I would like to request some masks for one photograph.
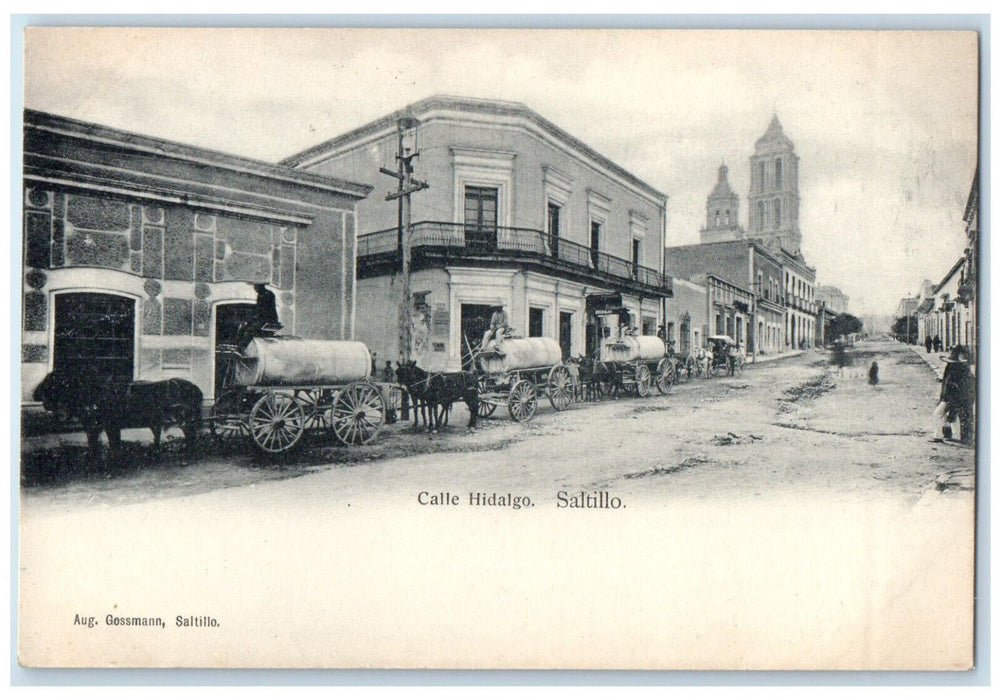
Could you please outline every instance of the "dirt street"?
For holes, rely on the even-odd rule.
[[[314,446],[278,464],[261,462],[245,447],[209,446],[187,467],[169,458],[116,472],[46,470],[47,459],[80,448],[52,446],[27,454],[21,505],[18,650],[35,664],[106,665],[273,667],[783,669],[963,669],[971,664],[973,619],[973,449],[929,441],[937,388],[933,373],[912,350],[892,343],[857,347],[850,368],[832,373],[825,354],[813,352],[748,369],[742,376],[678,385],[670,395],[608,401],[559,413],[544,405],[530,424],[513,424],[501,410],[475,431],[466,431],[461,409],[442,435],[415,434],[399,424],[361,450]],[[112,627],[106,621],[120,615],[163,622],[154,629]],[[869,386],[866,370],[874,357],[881,367],[880,384]],[[212,627],[189,629],[177,621],[214,620]]]
[[[372,445],[348,448],[311,444],[282,459],[262,458],[241,438],[218,443],[204,438],[191,461],[170,454],[155,461],[148,456],[148,431],[136,431],[125,469],[88,466],[81,434],[24,440],[22,506],[26,511],[73,504],[110,505],[189,495],[318,473],[357,499],[439,486],[457,490],[512,489],[549,498],[558,490],[609,490],[628,495],[704,499],[728,495],[758,496],[786,492],[803,495],[896,497],[915,500],[931,487],[961,492],[972,487],[973,451],[955,444],[929,442],[938,388],[933,374],[908,347],[892,343],[862,345],[851,353],[853,364],[840,371],[830,366],[828,353],[815,352],[749,367],[742,376],[690,381],[676,386],[669,395],[581,404],[557,414],[544,398],[533,421],[520,425],[509,420],[503,407],[473,430],[465,429],[468,415],[461,403],[453,411],[450,426],[439,434],[414,433],[403,423],[385,427]],[[870,387],[866,371],[874,358],[881,365],[880,384]]]

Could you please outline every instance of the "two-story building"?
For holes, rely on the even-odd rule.
[[[628,309],[631,325],[653,335],[663,318],[663,303],[671,294],[671,281],[663,272],[663,254],[666,236],[666,196],[521,103],[435,95],[283,160],[283,164],[320,175],[370,182],[379,177],[386,191],[396,190],[397,182],[379,173],[380,168],[396,170],[401,124],[416,125],[414,176],[430,186],[411,195],[412,358],[433,369],[457,369],[479,341],[495,310],[504,309],[516,334],[557,338],[565,356],[596,352],[603,336],[616,333],[619,315],[606,313],[614,307]],[[363,233],[358,238],[356,317],[356,336],[387,358],[400,357],[400,334],[402,213],[399,203],[380,193],[358,204]]]
[[[99,377],[150,380],[178,377],[194,381],[210,404],[216,388],[215,351],[217,344],[232,343],[240,326],[255,314],[256,293],[251,283],[266,283],[274,289],[282,332],[323,339],[350,339],[353,333],[354,259],[356,205],[371,190],[367,186],[26,109],[24,113],[23,224],[22,402],[31,409],[33,390],[47,373],[56,369]]]
[[[713,274],[738,288],[752,293],[753,301],[741,317],[741,327],[736,329],[744,339],[742,344],[749,356],[782,352],[785,313],[783,289],[784,271],[779,259],[754,238],[669,247],[666,252],[667,271],[674,278],[696,279],[701,275]]]

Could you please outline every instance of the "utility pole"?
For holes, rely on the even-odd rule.
[[[412,160],[420,155],[416,148],[405,147],[404,140],[407,132],[416,130],[420,122],[414,117],[402,117],[397,122],[398,150],[396,158],[398,162],[397,172],[381,167],[379,171],[398,180],[398,190],[389,192],[386,196],[386,201],[399,200],[398,231],[398,245],[401,255],[401,266],[400,271],[402,292],[399,311],[399,334],[400,364],[411,361],[411,335],[413,307],[410,273],[412,237],[411,206],[411,194],[418,191],[428,188],[428,184],[412,177],[413,171]],[[410,411],[406,398],[402,408],[402,418],[406,420]]]

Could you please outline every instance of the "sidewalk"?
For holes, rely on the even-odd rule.
[[[916,353],[934,372],[939,381],[941,381],[946,363],[942,357],[948,354],[944,351],[927,353],[923,346],[915,345],[908,345],[908,347]],[[970,368],[973,369],[975,375],[975,368]]]
[[[808,351],[805,350],[795,350],[790,352],[762,355],[759,354],[756,358],[752,356],[748,356],[748,364],[752,365],[779,360],[804,354]]]

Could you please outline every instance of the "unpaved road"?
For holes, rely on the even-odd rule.
[[[401,424],[386,427],[373,444],[354,449],[312,445],[278,461],[260,458],[242,439],[219,444],[205,438],[195,459],[183,464],[178,458],[148,459],[145,444],[132,443],[133,458],[126,469],[87,468],[81,435],[60,438],[64,445],[27,440],[22,495],[24,508],[62,507],[69,504],[113,505],[176,497],[319,473],[354,497],[388,495],[438,487],[456,490],[512,490],[550,499],[559,490],[613,490],[621,494],[706,499],[723,494],[752,497],[770,493],[822,494],[827,497],[871,495],[917,499],[944,474],[951,491],[969,489],[973,479],[973,450],[955,445],[929,442],[937,386],[933,373],[907,348],[893,343],[862,345],[852,353],[854,364],[840,372],[828,364],[828,354],[814,352],[749,368],[742,377],[696,380],[676,386],[670,395],[583,404],[563,413],[555,413],[544,398],[535,419],[526,425],[511,422],[502,408],[471,432],[464,427],[468,416],[461,405],[454,410],[450,427],[439,434],[414,433]],[[873,358],[881,365],[881,383],[870,387],[866,371]]]
[[[669,396],[604,402],[557,414],[544,406],[529,425],[512,424],[502,412],[473,433],[464,430],[461,410],[443,435],[415,435],[398,426],[364,449],[313,448],[279,464],[260,463],[249,451],[207,453],[186,467],[167,460],[114,473],[45,470],[47,453],[33,453],[22,490],[19,564],[19,651],[23,661],[44,665],[72,665],[394,668],[960,669],[971,664],[973,619],[973,450],[928,441],[937,388],[932,371],[907,347],[874,344],[857,348],[853,367],[834,374],[821,352],[761,365],[738,377],[682,384]],[[560,491],[613,496],[623,505],[617,509],[559,508]],[[532,507],[470,506],[470,493],[528,498]],[[107,614],[163,618],[162,629],[106,626]],[[174,625],[178,615],[217,619],[219,627],[191,629]],[[879,386],[869,386],[864,372],[875,356],[882,370]],[[439,493],[457,505],[420,505]],[[77,615],[96,617],[94,628],[74,624]]]

